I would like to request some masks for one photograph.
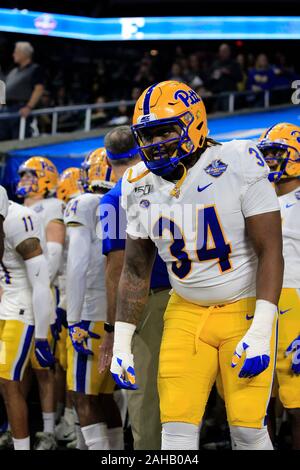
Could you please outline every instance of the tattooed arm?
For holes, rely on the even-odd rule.
[[[118,289],[117,312],[117,321],[138,324],[140,318],[148,298],[151,274],[156,252],[155,244],[149,239],[138,239],[134,240],[128,236],[126,243],[125,258]]]
[[[114,379],[121,388],[132,389],[136,389],[133,356],[131,353],[131,340],[137,325],[140,319],[148,298],[151,274],[156,252],[156,248],[150,239],[133,239],[129,237],[126,242],[125,256],[125,260],[119,284],[117,304],[117,320],[115,324],[115,328],[113,352],[113,357],[111,365],[111,371]]]

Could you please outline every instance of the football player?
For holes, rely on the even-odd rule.
[[[100,148],[91,153],[84,162],[87,183],[90,192],[73,199],[69,203],[66,209],[64,218],[67,229],[69,244],[67,263],[66,293],[67,297],[67,317],[69,329],[69,336],[67,344],[68,361],[67,380],[68,389],[74,392],[75,405],[85,443],[89,450],[108,449],[112,446],[109,437],[114,435],[113,429],[121,427],[121,420],[118,408],[113,399],[114,383],[108,369],[100,375],[97,370],[99,349],[104,333],[104,322],[106,314],[105,267],[105,258],[102,254],[102,243],[97,235],[98,211],[101,195],[112,187],[116,182],[112,171],[105,162],[105,148]]]
[[[277,304],[282,284],[283,267],[280,211],[275,192],[268,180],[269,169],[257,147],[248,141],[232,141],[221,145],[207,137],[208,133],[205,107],[198,94],[183,82],[165,81],[150,87],[144,91],[135,106],[132,129],[139,147],[143,161],[126,172],[123,177],[122,192],[123,204],[127,213],[127,235],[125,261],[119,285],[114,341],[114,353],[111,370],[117,383],[129,389],[136,388],[133,357],[131,353],[131,340],[147,298],[151,270],[156,246],[162,259],[166,262],[173,291],[164,318],[164,329],[160,353],[158,381],[162,427],[162,449],[198,449],[199,429],[209,394],[220,367],[227,412],[234,449],[273,449],[265,424],[265,418],[273,376],[276,341]],[[152,188],[146,196],[135,189],[142,184]]]
[[[64,204],[56,198],[54,196],[58,179],[58,173],[54,164],[47,158],[37,156],[30,158],[20,165],[18,172],[20,176],[20,180],[17,187],[17,196],[24,198],[24,205],[29,207],[41,217],[43,224],[47,248],[47,255],[51,284],[54,287],[57,282],[57,274],[62,261],[63,248],[65,236],[65,228],[63,222],[63,216]],[[55,415],[55,384],[54,371],[50,370],[42,369],[33,354],[31,360],[31,364],[35,372],[39,386],[41,404],[43,416],[43,432],[37,434],[37,438],[35,446],[35,450],[48,450],[56,448],[56,443],[54,435]],[[52,325],[55,326],[55,310],[53,313]],[[53,327],[51,331],[55,331]]]
[[[18,450],[30,450],[27,404],[21,388],[21,382],[32,348],[41,367],[53,366],[54,361],[47,338],[51,314],[53,309],[47,260],[42,250],[42,225],[38,215],[31,210],[18,204],[10,202],[7,216],[3,225],[5,236],[5,246],[3,259],[1,263],[1,286],[3,290],[0,307],[0,338],[1,342],[0,359],[0,375],[7,412],[13,438],[14,448]]]
[[[279,302],[279,323],[278,350],[276,366],[276,372],[279,389],[279,398],[291,419],[292,431],[292,448],[300,450],[300,318],[300,219],[299,215],[300,205],[300,127],[287,123],[280,123],[266,130],[259,139],[258,146],[265,158],[271,170],[269,179],[274,182],[280,205],[283,237],[283,254],[285,263],[283,283],[283,287]]]
[[[67,446],[76,446],[75,423],[71,393],[66,390],[67,352],[66,344],[68,335],[66,315],[66,273],[68,245],[68,240],[66,235],[63,253],[63,260],[62,265],[59,270],[58,280],[59,294],[59,300],[56,312],[57,320],[57,333],[59,336],[56,345],[55,354],[57,358],[55,378],[56,384],[56,394],[57,398],[56,419],[55,436],[58,441],[68,442]],[[82,170],[76,167],[70,167],[63,171],[59,178],[56,191],[57,198],[66,204],[72,199],[78,196],[84,192],[81,182]],[[62,415],[63,409],[65,414]]]

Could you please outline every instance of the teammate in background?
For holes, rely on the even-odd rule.
[[[43,225],[47,249],[47,257],[51,284],[53,287],[62,261],[63,248],[65,236],[65,228],[63,222],[63,216],[64,204],[54,197],[55,192],[58,179],[58,173],[56,167],[49,159],[42,157],[32,157],[25,161],[19,168],[18,172],[21,178],[17,188],[17,195],[24,198],[24,205],[29,207],[41,217]],[[36,434],[35,450],[51,450],[56,448],[56,443],[54,435],[55,417],[55,388],[54,371],[41,368],[33,355],[30,362],[34,370],[38,381],[41,405],[43,417],[43,431]],[[54,309],[51,324],[55,327],[55,308]]]
[[[114,186],[115,180],[111,170],[104,161],[105,155],[105,148],[100,148],[90,154],[84,164],[87,177],[85,182],[91,192],[82,195],[70,201],[66,209],[64,217],[69,241],[66,288],[67,302],[67,317],[69,329],[69,336],[67,344],[68,360],[67,382],[68,390],[74,391],[74,399],[84,441],[78,437],[77,448],[83,449],[86,445],[89,450],[116,449],[123,448],[123,433],[119,411],[113,399],[114,383],[108,369],[100,375],[97,370],[98,353],[104,332],[104,324],[106,312],[106,298],[104,272],[105,258],[102,254],[102,243],[97,234],[96,230],[98,219],[99,204],[102,194]],[[116,440],[115,428],[120,438]]]
[[[7,430],[8,423],[7,420],[6,412],[4,411],[5,407],[1,391],[1,383],[0,386],[0,406],[2,422],[1,424],[0,441],[0,449],[4,448],[9,447],[9,445],[13,446],[11,435]],[[4,240],[3,223],[8,211],[8,198],[5,189],[0,185],[0,260],[2,261],[3,254],[4,250]],[[1,297],[3,292],[1,288],[0,293]],[[1,353],[1,347],[0,349],[0,355]]]
[[[263,133],[259,140],[258,146],[271,170],[269,179],[275,182],[275,187],[279,200],[281,212],[283,239],[283,253],[285,264],[283,282],[283,287],[279,301],[279,326],[278,349],[276,368],[276,373],[279,386],[279,398],[291,419],[292,439],[292,449],[300,450],[300,318],[300,196],[300,127],[287,123],[279,123]]]
[[[30,445],[27,404],[21,388],[21,383],[25,369],[29,360],[32,347],[41,367],[54,366],[54,361],[47,338],[51,313],[53,308],[47,260],[42,250],[42,225],[38,216],[31,210],[18,204],[10,202],[7,216],[3,225],[5,236],[5,246],[3,259],[1,263],[1,286],[3,290],[0,307],[0,338],[1,342],[0,361],[0,377],[15,450],[30,450]]]
[[[3,229],[3,223],[8,211],[8,199],[6,191],[3,186],[0,186],[0,262],[2,261],[4,250],[4,237],[5,237]]]
[[[133,357],[131,353],[131,340],[147,300],[150,277],[156,246],[160,255],[167,265],[173,292],[164,316],[164,329],[160,353],[158,381],[162,427],[162,450],[198,449],[199,428],[210,391],[220,368],[231,435],[234,449],[260,450],[273,448],[265,424],[266,413],[272,384],[276,343],[277,304],[281,290],[283,269],[281,225],[279,207],[275,192],[268,180],[269,170],[257,148],[249,141],[232,141],[221,145],[206,137],[208,133],[205,108],[201,99],[189,86],[179,82],[167,81],[149,87],[136,102],[132,128],[144,161],[124,173],[122,185],[122,203],[127,212],[127,235],[125,261],[119,285],[114,341],[114,353],[111,370],[117,383],[130,389],[136,387]],[[137,189],[140,185],[152,187],[146,198],[140,195]]]
[[[161,448],[161,429],[157,383],[158,359],[163,327],[163,315],[169,299],[170,284],[166,267],[161,258],[157,255],[152,274],[148,302],[133,338],[133,352],[136,358],[135,367],[139,388],[127,394],[129,419],[134,440],[134,450],[156,450]],[[105,234],[103,241],[103,254],[107,256],[106,273],[107,316],[106,332],[100,350],[100,371],[109,366],[112,358],[113,332],[116,314],[117,287],[119,282],[124,261],[126,234],[126,215],[121,206],[121,193],[122,177],[126,170],[140,161],[140,155],[129,126],[119,126],[110,131],[105,137],[105,146],[107,153],[107,159],[119,181],[114,188],[104,195],[100,204],[100,214]],[[138,189],[142,197],[152,188],[142,186]]]
[[[69,242],[66,234],[61,267],[60,266],[58,279],[59,295],[59,302],[56,310],[57,322],[57,334],[60,336],[56,342],[56,348],[55,353],[57,358],[55,379],[56,381],[56,417],[55,436],[58,441],[62,441],[66,443],[68,448],[76,447],[75,419],[71,392],[66,391],[67,353],[67,344],[68,329],[66,311],[66,275],[68,246]],[[80,180],[83,171],[78,168],[72,167],[63,171],[59,178],[56,193],[57,198],[66,204],[72,199],[84,193]]]

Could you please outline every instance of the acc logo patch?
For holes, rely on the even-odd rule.
[[[300,200],[300,191],[296,191],[298,192],[295,192],[295,195],[296,199]]]
[[[43,211],[44,209],[43,205],[38,205],[40,206],[36,206],[32,209],[37,213],[39,213]]]
[[[220,159],[218,160],[211,161],[213,162],[205,168],[206,173],[214,177],[218,177],[223,174],[226,170],[228,166],[228,165],[223,162]]]
[[[141,207],[146,209],[147,208],[150,206],[150,201],[145,199],[141,200],[139,204],[140,206]]]

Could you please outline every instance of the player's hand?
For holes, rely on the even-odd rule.
[[[35,354],[38,361],[42,368],[43,367],[53,367],[55,363],[55,359],[50,349],[49,343],[48,343],[47,339],[36,339],[35,342]]]
[[[112,358],[111,366],[110,370],[115,381],[120,388],[131,390],[135,390],[138,388],[135,382],[135,375],[133,358],[132,354],[125,353],[119,352],[121,353],[114,354]]]
[[[238,344],[232,358],[231,365],[233,368],[237,366],[244,352],[246,357],[242,367],[239,373],[239,378],[252,378],[262,373],[269,366],[270,360],[270,351],[274,320],[277,316],[277,306],[269,301],[261,299],[256,300],[256,306],[251,326]]]
[[[102,373],[106,368],[110,366],[112,360],[113,354],[113,350],[114,334],[112,331],[111,333],[105,332],[102,343],[99,349],[100,351],[98,363],[98,369],[99,373]]]
[[[258,375],[264,371],[269,365],[270,359],[270,339],[262,335],[252,334],[249,329],[246,334],[238,344],[235,351],[233,356],[231,366],[235,368],[245,351],[246,353],[246,358],[242,367],[239,374],[239,378],[250,378]]]
[[[285,355],[288,356],[292,353],[292,364],[291,368],[294,374],[299,375],[300,373],[300,334],[298,337],[293,340],[286,350]]]
[[[87,342],[88,338],[100,339],[100,336],[97,334],[92,332],[88,329],[90,322],[83,320],[77,323],[71,324],[68,326],[70,338],[71,338],[72,344],[77,353],[85,355],[93,355],[93,352],[87,348]]]

